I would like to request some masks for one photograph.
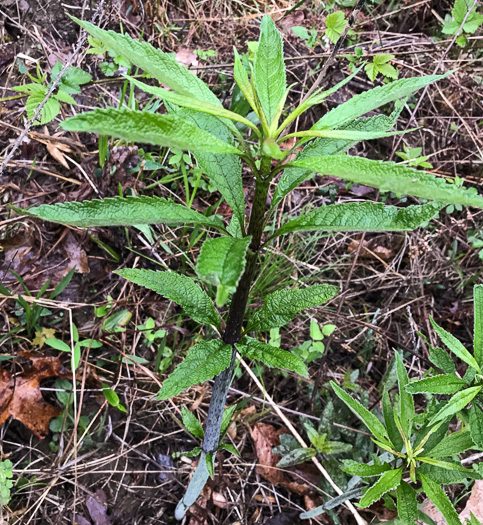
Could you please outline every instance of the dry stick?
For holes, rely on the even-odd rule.
[[[26,126],[13,145],[9,153],[5,156],[1,165],[0,166],[0,175],[2,175],[4,169],[13,157],[16,151],[21,144],[28,133],[31,127],[39,116],[44,106],[47,102],[55,89],[79,52],[84,43],[87,38],[87,32],[82,29],[81,31],[81,35],[78,42],[73,51],[72,55],[63,66],[58,76],[53,83],[42,101],[34,113],[33,117],[28,121]],[[105,0],[101,0],[90,22],[94,23],[103,8]]]
[[[274,409],[277,414],[282,420],[287,427],[298,442],[303,448],[307,448],[307,445],[290,421],[283,413],[282,411],[265,389],[259,380],[245,362],[239,357],[240,362],[257,386],[263,393],[268,402]],[[316,457],[312,457],[312,461],[327,481],[340,496],[344,493],[332,479],[329,474]],[[358,512],[349,500],[344,503],[351,512],[359,525],[367,525],[367,523]]]
[[[317,78],[301,102],[302,105],[316,90],[321,83],[329,67],[334,60],[346,38],[348,32],[354,23],[356,17],[359,12],[364,6],[366,0],[359,0],[353,10],[343,31],[337,41],[332,52],[329,57],[324,64]]]
[[[449,45],[444,51],[433,72],[433,74],[437,74],[438,71],[441,67],[447,55],[459,36],[471,12],[475,7],[478,3],[479,0],[474,0],[473,4],[468,10],[457,32],[453,37]],[[412,121],[416,121],[415,118],[416,113],[418,110],[429,89],[429,83],[424,89],[412,112],[411,113],[409,118],[405,129],[408,129]],[[402,139],[401,135],[392,151],[396,151],[401,143]],[[393,157],[394,153],[390,156]]]

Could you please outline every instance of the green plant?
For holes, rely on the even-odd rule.
[[[93,76],[77,67],[69,66],[58,85],[58,89],[56,93],[51,95],[42,109],[40,116],[40,120],[36,121],[33,125],[41,125],[49,122],[56,118],[60,111],[60,103],[62,102],[77,106],[77,103],[71,95],[81,93],[81,86],[91,81]],[[33,83],[20,86],[15,86],[10,89],[29,94],[26,104],[27,117],[31,119],[39,106],[46,96],[52,83],[56,80],[62,68],[62,64],[59,60],[51,70],[50,77],[50,83],[46,82],[47,73],[42,75],[37,65],[37,77],[32,76],[29,72],[26,73],[33,82]]]
[[[404,144],[403,147],[404,151],[397,151],[396,153],[403,161],[407,162],[409,166],[416,167],[420,167],[432,169],[433,167],[428,161],[427,163],[428,156],[421,156],[422,148],[418,147],[412,148]]]
[[[315,29],[311,29],[310,32],[303,26],[294,26],[290,29],[295,35],[304,40],[309,48],[313,49],[317,46],[319,39],[317,31]]]
[[[433,414],[430,423],[436,424],[462,411],[471,403],[470,411],[462,416],[469,426],[469,432],[473,441],[479,448],[483,448],[483,397],[481,393],[483,386],[483,285],[475,285],[474,290],[474,347],[473,355],[466,349],[460,341],[430,318],[431,325],[443,343],[455,356],[468,365],[466,372],[462,378],[456,375],[455,365],[450,355],[441,348],[430,345],[430,353],[429,358],[434,365],[444,373],[433,375],[411,383],[406,386],[406,391],[412,394],[423,393],[432,395],[439,394],[453,395],[448,401],[441,403],[441,408]]]
[[[474,2],[471,0],[455,0],[451,15],[446,15],[445,22],[442,31],[445,34],[453,35],[457,34],[464,21],[464,24],[461,31],[463,33],[456,39],[456,43],[461,47],[464,47],[467,43],[467,39],[465,35],[475,33],[479,27],[483,24],[483,15],[477,12],[477,4],[472,8]]]
[[[13,466],[10,460],[6,459],[0,461],[0,505],[7,505],[10,500],[10,490],[13,486],[13,483],[11,479],[13,476],[12,468]]]
[[[378,54],[373,57],[372,62],[370,62],[365,65],[365,70],[368,77],[371,81],[375,80],[379,74],[391,79],[398,79],[398,70],[388,63],[395,58],[394,55],[388,54]]]
[[[420,518],[417,502],[418,487],[411,486],[420,482],[424,493],[436,506],[445,518],[448,525],[460,525],[459,516],[440,484],[460,483],[465,480],[481,479],[483,473],[476,469],[468,469],[463,467],[457,455],[471,449],[478,448],[473,439],[472,424],[463,426],[460,431],[448,433],[450,422],[456,412],[456,405],[435,400],[427,406],[424,412],[416,415],[412,394],[415,383],[410,382],[400,354],[395,353],[399,392],[392,403],[389,394],[385,389],[382,397],[383,413],[383,422],[332,381],[331,384],[336,394],[366,426],[374,437],[372,439],[379,448],[388,453],[374,457],[372,462],[365,464],[350,460],[343,460],[342,470],[349,474],[363,478],[378,478],[374,484],[371,479],[371,486],[365,490],[359,506],[364,509],[387,494],[396,499],[399,522],[410,525]],[[408,482],[403,479],[408,476]]]
[[[326,26],[325,35],[331,42],[335,44],[341,35],[347,25],[347,21],[343,12],[341,11],[336,11],[336,12],[329,14],[326,18],[325,22]]]
[[[191,347],[185,359],[163,383],[158,399],[166,399],[197,383],[216,377],[208,415],[200,461],[186,494],[176,510],[176,517],[181,518],[198,497],[213,468],[214,457],[219,447],[224,406],[237,354],[308,376],[307,366],[298,356],[255,339],[254,334],[285,325],[304,309],[321,305],[334,297],[339,289],[325,284],[313,284],[300,289],[283,287],[264,297],[263,305],[257,309],[247,309],[252,285],[257,278],[262,247],[283,235],[298,231],[407,231],[426,223],[448,203],[483,207],[483,199],[475,190],[458,187],[432,175],[401,165],[342,154],[358,141],[392,136],[398,132],[391,131],[403,106],[401,101],[416,91],[450,74],[403,79],[356,96],[325,114],[311,129],[289,133],[291,124],[302,114],[344,85],[352,76],[328,90],[317,90],[291,112],[284,113],[287,90],[281,35],[270,17],[264,16],[258,45],[252,46],[253,62],[251,77],[235,50],[234,79],[257,119],[251,120],[225,108],[205,83],[168,55],[150,45],[76,19],[78,23],[113,53],[121,56],[170,89],[155,87],[126,76],[133,85],[164,101],[168,114],[109,108],[80,114],[65,121],[61,126],[66,130],[112,135],[125,140],[190,151],[205,174],[215,185],[234,213],[229,224],[209,211],[203,214],[178,203],[158,197],[132,196],[41,206],[16,212],[71,226],[123,226],[162,223],[171,226],[192,226],[217,233],[204,242],[195,268],[198,279],[171,271],[153,271],[141,269],[121,269],[118,274],[177,303],[194,322],[205,325],[205,339]],[[272,217],[286,196],[302,182],[313,178],[317,172],[403,195],[409,194],[432,202],[400,208],[372,202],[354,202],[326,205],[286,222],[277,230]],[[242,180],[242,160],[252,173],[255,187],[248,224]],[[392,114],[361,118],[365,114],[389,102],[397,102]],[[215,289],[217,308],[198,282],[205,282]],[[296,139],[292,150],[282,150],[279,145],[288,139]],[[267,200],[271,182],[276,189],[267,210]],[[302,147],[293,161],[289,154]]]

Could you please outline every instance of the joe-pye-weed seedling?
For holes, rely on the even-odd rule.
[[[290,89],[286,83],[282,38],[272,19],[266,15],[262,21],[259,41],[253,59],[246,68],[235,50],[234,79],[252,110],[247,117],[225,109],[208,85],[169,55],[148,44],[80,20],[75,20],[115,56],[120,56],[166,87],[156,87],[126,75],[134,86],[164,101],[166,113],[108,108],[82,113],[61,123],[64,130],[112,136],[125,140],[191,151],[201,170],[216,187],[233,212],[230,222],[226,224],[219,216],[200,213],[183,204],[155,196],[123,197],[39,206],[18,212],[61,224],[80,227],[161,224],[204,228],[212,234],[203,243],[196,265],[196,277],[169,271],[121,269],[118,274],[177,303],[192,320],[204,326],[206,339],[192,346],[186,358],[163,383],[157,399],[165,400],[198,383],[215,378],[206,427],[196,431],[204,439],[199,463],[185,495],[175,511],[179,520],[198,497],[214,467],[215,454],[222,445],[220,439],[225,403],[238,352],[242,356],[309,376],[304,361],[291,353],[264,343],[255,335],[287,324],[303,309],[320,305],[337,296],[338,287],[325,284],[281,289],[266,296],[261,307],[248,309],[251,288],[259,273],[262,248],[281,236],[303,231],[338,232],[408,231],[426,224],[447,204],[458,204],[483,208],[483,199],[475,190],[456,186],[443,179],[405,165],[352,156],[344,153],[359,141],[393,136],[402,132],[392,131],[407,97],[431,83],[447,77],[450,73],[398,80],[358,95],[329,111],[309,129],[295,132],[291,128],[297,118],[346,84],[357,72],[330,89],[318,89],[293,110],[285,110],[285,102]],[[277,229],[273,219],[284,198],[301,183],[313,178],[317,174],[331,176],[377,188],[381,191],[422,198],[426,203],[401,207],[387,206],[380,202],[354,202],[324,205],[285,222]],[[255,195],[251,205],[246,207],[242,181],[242,165],[251,172]],[[362,118],[365,114],[394,101],[393,113]],[[204,282],[217,290],[214,303],[202,286]],[[286,151],[279,146],[291,138],[295,143]]]

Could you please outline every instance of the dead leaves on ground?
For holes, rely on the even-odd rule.
[[[61,414],[61,410],[44,399],[39,387],[41,380],[48,378],[68,378],[72,375],[63,365],[59,357],[40,355],[29,352],[22,352],[20,355],[29,359],[31,364],[20,373],[12,376],[8,371],[0,367],[0,427],[10,416],[22,423],[40,439],[46,436],[49,432],[49,426],[51,419],[57,417]]]

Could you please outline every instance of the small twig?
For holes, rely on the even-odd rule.
[[[301,102],[302,104],[314,93],[321,83],[327,71],[329,66],[331,65],[342,46],[346,38],[348,32],[354,23],[356,17],[359,12],[364,6],[366,0],[359,0],[353,10],[343,31],[339,37],[336,43],[332,52],[329,57],[324,64],[317,78]]]
[[[24,129],[13,145],[9,153],[5,156],[1,165],[0,166],[0,175],[2,175],[4,169],[13,157],[16,151],[23,141],[32,126],[40,114],[42,110],[64,75],[66,71],[70,66],[84,44],[84,43],[87,38],[87,32],[82,30],[79,40],[73,51],[72,55],[64,64],[58,76],[52,84],[44,98],[34,113],[31,119],[27,123]],[[95,22],[104,5],[105,0],[101,0],[91,20],[91,24]]]

